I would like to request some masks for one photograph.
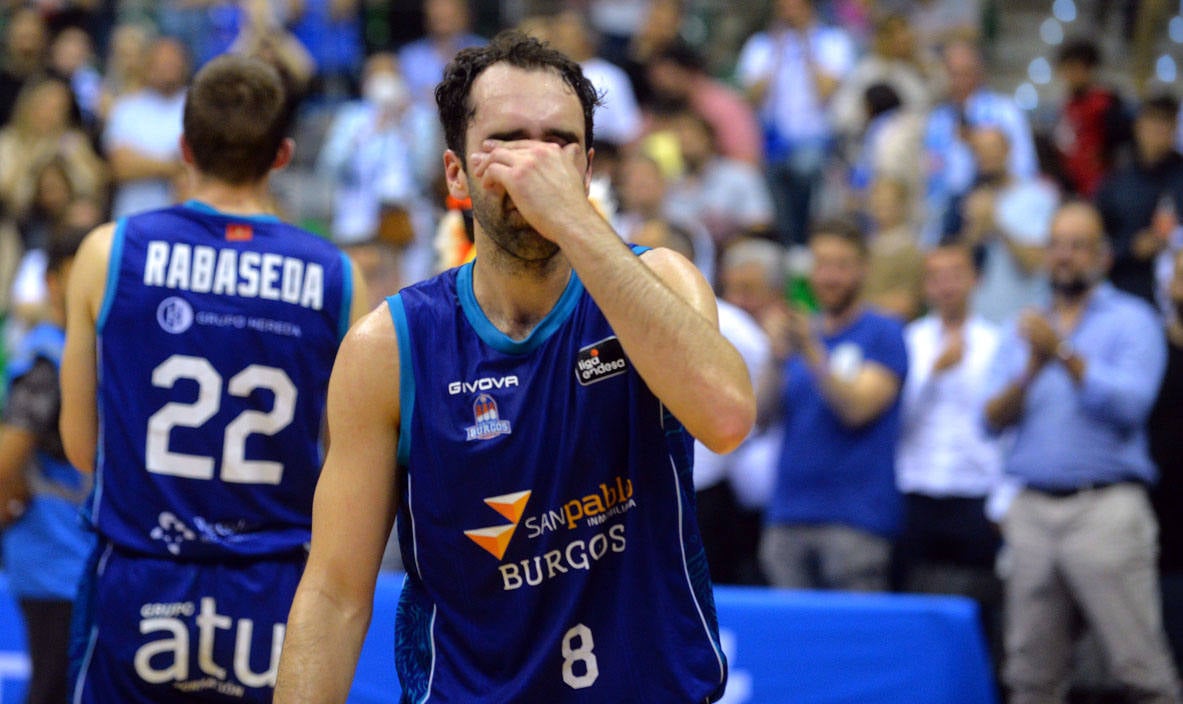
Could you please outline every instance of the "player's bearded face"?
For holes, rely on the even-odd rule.
[[[501,249],[512,256],[526,262],[540,262],[550,260],[558,251],[558,246],[553,242],[543,237],[530,225],[516,208],[506,192],[481,191],[473,194],[473,216],[488,237]]]

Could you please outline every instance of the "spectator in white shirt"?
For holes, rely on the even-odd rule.
[[[773,202],[760,169],[748,163],[719,154],[716,136],[710,123],[699,113],[685,109],[668,118],[667,123],[677,139],[684,168],[681,178],[672,183],[667,198],[672,210],[702,223],[719,247],[746,233],[771,231],[774,219]]]
[[[775,0],[772,22],[767,30],[753,34],[741,48],[736,67],[737,78],[756,108],[764,131],[767,174],[776,206],[778,231],[784,243],[805,243],[814,195],[820,184],[823,168],[831,150],[833,133],[828,112],[829,100],[853,65],[856,57],[855,45],[845,30],[823,24],[818,17],[812,0]]]
[[[148,50],[144,71],[144,86],[140,91],[122,96],[114,101],[103,136],[103,144],[110,163],[114,186],[112,210],[114,218],[170,205],[184,198],[183,179],[184,170],[180,152],[180,139],[186,87],[190,70],[189,58],[183,45],[175,39],[165,37],[155,40]]]
[[[672,226],[684,232],[689,239],[693,254],[691,259],[708,280],[714,284],[716,250],[710,234],[693,212],[681,212],[672,207],[669,198],[669,185],[658,161],[641,149],[631,149],[624,154],[615,173],[613,189],[618,206],[610,219],[618,233],[627,242],[657,246],[644,240],[656,233],[663,233]]]
[[[988,371],[1000,340],[997,326],[970,312],[970,298],[976,282],[972,250],[963,244],[946,244],[928,251],[924,264],[924,294],[930,313],[905,327],[909,364],[903,395],[903,420],[897,454],[897,485],[905,497],[905,526],[898,545],[898,572],[902,587],[910,591],[963,594],[980,600],[987,632],[996,637],[1001,588],[993,570],[1000,543],[999,534],[986,516],[986,500],[1000,485],[1003,467],[999,441],[987,435],[982,418]]]
[[[845,136],[854,137],[863,134],[869,120],[864,107],[864,97],[868,88],[875,84],[884,83],[891,86],[899,97],[904,111],[923,114],[929,109],[943,80],[942,69],[936,55],[925,50],[918,44],[915,31],[905,14],[890,12],[876,21],[873,41],[868,52],[861,57],[841,84],[832,99],[831,114],[836,129]]]
[[[434,215],[429,190],[442,148],[442,134],[434,112],[413,101],[396,55],[380,51],[367,58],[362,77],[362,98],[342,104],[335,111],[317,160],[317,173],[327,180],[334,194],[330,237],[339,244],[350,245],[381,237],[404,248],[402,263],[404,281],[415,282],[430,273],[431,250],[429,241]]]

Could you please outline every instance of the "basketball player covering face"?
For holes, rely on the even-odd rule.
[[[330,448],[316,493],[311,555],[290,614],[276,694],[276,702],[344,702],[370,618],[374,585],[387,534],[397,513],[407,579],[397,615],[396,664],[405,701],[709,701],[720,697],[727,682],[707,570],[693,514],[690,454],[691,436],[722,453],[741,443],[752,426],[756,406],[745,366],[735,349],[718,333],[716,306],[709,284],[689,262],[669,250],[632,251],[586,200],[593,152],[589,147],[595,95],[575,63],[531,39],[511,33],[457,55],[436,92],[449,146],[443,158],[450,194],[474,202],[476,261],[404,290],[364,318],[347,336],[333,370],[328,401]]]

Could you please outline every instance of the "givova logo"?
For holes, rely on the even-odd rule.
[[[501,560],[516,529],[532,492],[527,490],[498,496],[485,498],[484,502],[511,522],[508,524],[463,531],[465,535],[500,561]]]

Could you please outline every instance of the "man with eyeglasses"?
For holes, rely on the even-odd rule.
[[[1085,624],[1097,635],[1110,673],[1133,701],[1160,704],[1180,702],[1178,679],[1163,632],[1156,561],[1157,527],[1146,489],[1157,480],[1157,471],[1147,451],[1146,422],[1162,377],[1167,353],[1161,324],[1152,306],[1104,281],[1112,257],[1099,213],[1091,204],[1076,202],[1061,207],[1053,218],[1045,263],[1053,289],[1053,303],[1046,309],[1025,311],[1001,344],[993,366],[985,417],[992,431],[1013,431],[1013,441],[1005,461],[1005,470],[1025,485],[1006,513],[1002,528],[1010,557],[1005,576],[1006,601],[1004,681],[1015,704],[1062,702],[1077,631]]]

